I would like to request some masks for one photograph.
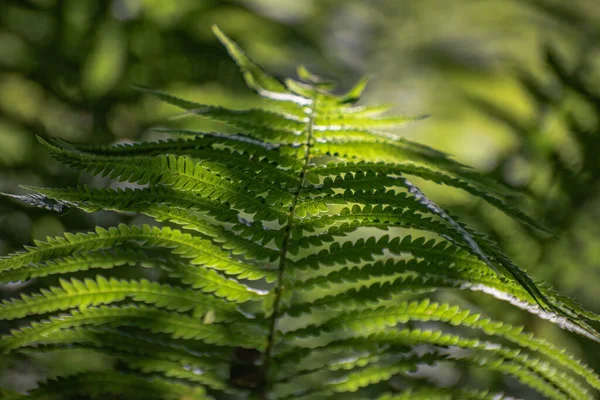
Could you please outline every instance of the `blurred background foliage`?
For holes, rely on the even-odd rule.
[[[264,0],[0,0],[0,192],[23,193],[18,185],[57,186],[80,184],[106,186],[112,183],[79,174],[52,161],[36,142],[35,135],[58,137],[78,143],[113,143],[162,137],[150,129],[160,124],[209,129],[211,124],[185,119],[168,119],[178,112],[131,89],[131,84],[143,84],[205,103],[247,107],[257,100],[244,86],[237,69],[209,31],[214,23],[234,38],[262,65],[281,76],[292,75],[297,64],[304,64],[321,75],[339,78],[343,89],[365,74],[375,76],[364,101],[394,104],[396,113],[412,115],[431,114],[430,118],[405,128],[397,133],[449,152],[458,159],[524,191],[523,198],[514,201],[557,233],[555,237],[542,237],[528,231],[488,207],[447,189],[431,195],[463,219],[494,237],[513,258],[532,275],[580,301],[588,308],[600,312],[600,191],[600,6],[596,0]],[[136,222],[140,217],[104,212],[88,215],[72,210],[61,215],[30,208],[0,197],[0,254],[7,254],[36,239],[123,222]],[[16,357],[0,359],[0,385],[10,381],[12,387],[30,388],[36,380],[69,370],[106,368],[110,361],[85,354],[78,358],[60,359],[60,354],[37,356],[36,364]],[[519,323],[569,349],[600,371],[599,347],[475,293],[459,300],[473,309],[485,309],[491,316]],[[496,377],[482,376],[476,371],[449,371],[435,376],[450,383],[473,381],[493,389],[502,382]],[[0,286],[0,298],[48,284],[44,281]],[[439,293],[442,300],[455,294]]]

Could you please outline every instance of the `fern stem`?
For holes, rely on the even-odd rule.
[[[317,102],[317,98],[314,98],[314,102],[309,115],[309,119],[307,123],[307,134],[306,141],[304,145],[305,151],[298,184],[295,189],[294,195],[288,211],[287,219],[287,223],[284,234],[281,250],[280,260],[277,273],[277,279],[275,289],[275,297],[273,305],[273,309],[269,325],[269,332],[264,357],[262,381],[258,387],[261,398],[266,399],[267,395],[271,388],[272,382],[269,378],[269,371],[272,355],[272,351],[275,341],[275,337],[277,321],[280,315],[280,306],[284,288],[283,284],[288,250],[295,217],[296,207],[305,182],[311,155],[310,151],[312,144],[314,131],[313,131]]]

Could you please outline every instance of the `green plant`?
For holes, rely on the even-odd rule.
[[[411,118],[382,116],[387,107],[354,106],[365,86],[365,79],[344,95],[332,95],[333,84],[299,67],[300,82],[288,79],[284,84],[265,73],[216,28],[215,32],[240,67],[248,85],[263,97],[260,108],[238,111],[195,103],[145,88],[141,89],[190,113],[244,130],[239,134],[162,130],[185,138],[151,143],[109,146],[77,146],[56,140],[41,141],[56,159],[87,172],[141,185],[135,189],[31,188],[36,194],[16,197],[33,205],[59,210],[71,205],[89,212],[107,209],[148,215],[164,225],[120,226],[48,239],[0,261],[1,283],[99,269],[109,273],[120,267],[139,265],[164,272],[158,281],[105,278],[60,280],[60,284],[1,304],[0,315],[4,320],[71,310],[10,332],[0,342],[3,353],[85,349],[106,353],[118,361],[115,372],[77,374],[46,382],[29,394],[34,398],[67,398],[72,395],[100,396],[110,393],[127,398],[189,399],[194,398],[331,398],[353,392],[353,398],[501,398],[505,395],[461,387],[436,389],[411,374],[420,366],[449,362],[465,367],[472,366],[511,376],[549,398],[593,398],[587,385],[600,390],[600,377],[557,346],[504,322],[490,320],[471,310],[431,300],[440,288],[483,292],[598,342],[600,336],[586,321],[598,321],[598,316],[543,286],[537,285],[487,238],[465,226],[432,201],[404,176],[410,176],[463,190],[487,202],[534,229],[544,229],[503,199],[515,193],[432,149],[377,130],[407,122]]]

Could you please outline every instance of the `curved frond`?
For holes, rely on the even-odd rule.
[[[200,340],[205,343],[228,346],[259,349],[264,347],[264,338],[257,327],[239,323],[219,324],[215,323],[211,324],[204,323],[201,319],[183,315],[178,313],[145,306],[126,306],[120,307],[110,306],[94,307],[87,308],[64,315],[53,317],[47,320],[32,323],[29,327],[13,330],[9,336],[5,336],[0,339],[0,350],[5,353],[18,349],[25,346],[30,346],[43,339],[47,335],[60,330],[84,326],[99,326],[120,327],[129,326],[147,329],[156,333],[164,333],[176,338]],[[247,333],[243,337],[236,334],[241,329]]]
[[[101,210],[112,210],[122,212],[135,212],[147,215],[160,222],[167,221],[180,225],[185,229],[194,230],[214,244],[235,254],[242,254],[247,259],[268,259],[273,260],[278,257],[278,253],[259,244],[254,241],[235,234],[235,230],[248,229],[249,225],[238,222],[237,214],[231,210],[226,208],[221,209],[213,202],[194,195],[190,196],[188,192],[174,190],[167,187],[158,186],[150,189],[127,189],[123,190],[78,188],[74,189],[63,189],[29,188],[65,205],[71,205],[89,212],[93,212]],[[228,229],[221,225],[212,223],[198,214],[207,210],[210,216],[220,222],[235,223],[234,227]],[[257,228],[258,233],[262,230]]]
[[[65,234],[65,237],[47,238],[46,242],[36,241],[37,247],[30,247],[23,251],[12,255],[7,258],[0,259],[0,271],[13,270],[27,266],[33,263],[45,262],[77,253],[113,248],[127,242],[142,242],[146,248],[153,247],[170,249],[175,254],[188,260],[193,265],[199,265],[222,271],[230,275],[235,275],[241,278],[256,279],[264,278],[268,280],[273,278],[274,271],[244,262],[239,262],[232,258],[225,252],[210,242],[168,227],[162,228],[146,226],[138,227],[121,224],[117,227],[112,227],[107,230],[99,227],[92,233]]]
[[[99,276],[95,279],[86,279],[82,281],[75,279],[69,281],[61,280],[60,287],[50,287],[32,295],[21,295],[20,299],[5,300],[0,305],[0,319],[9,320],[23,317],[34,314],[42,314],[75,308],[83,309],[89,306],[95,306],[119,302],[129,298],[136,301],[183,313],[192,310],[194,316],[200,317],[210,312],[213,320],[217,322],[243,319],[243,315],[237,311],[235,303],[230,303],[211,296],[194,291],[148,281],[147,280],[133,281],[120,280]]]
[[[250,179],[245,181],[240,176],[234,177],[235,173],[231,168],[226,170],[219,168],[215,173],[206,165],[186,156],[164,155],[149,157],[115,157],[98,155],[60,147],[49,143],[44,143],[54,157],[74,167],[82,169],[96,175],[106,176],[124,181],[141,184],[163,184],[176,189],[188,191],[207,198],[230,204],[235,208],[248,213],[255,213],[261,218],[267,220],[273,220],[284,214],[283,207],[291,202],[291,195],[281,188],[265,197],[259,195],[276,188],[276,184],[259,183]]]
[[[491,320],[474,311],[434,300],[439,290],[477,291],[599,343],[600,335],[590,323],[600,321],[600,317],[532,279],[504,253],[492,239],[464,224],[406,178],[413,177],[462,191],[490,205],[529,228],[544,231],[542,224],[511,203],[521,194],[460,163],[448,155],[385,130],[420,119],[386,114],[390,106],[355,105],[369,81],[366,77],[344,94],[334,93],[335,83],[298,67],[299,80],[280,80],[267,73],[217,27],[212,29],[241,70],[247,85],[262,98],[242,111],[185,100],[159,90],[137,87],[144,93],[182,109],[183,115],[217,121],[215,133],[169,128],[155,129],[176,138],[153,142],[109,145],[76,145],[56,139],[39,139],[55,159],[82,171],[127,184],[111,184],[110,188],[31,188],[33,195],[5,195],[52,212],[74,207],[90,213],[107,210],[142,215],[155,221],[150,225],[103,228],[46,239],[0,259],[0,283],[27,282],[22,292],[0,303],[0,319],[15,328],[0,335],[0,352],[36,357],[48,352],[89,351],[114,362],[115,370],[60,377],[22,395],[0,389],[0,397],[58,399],[83,396],[87,398],[176,399],[232,398],[247,399],[325,399],[346,397],[360,399],[511,399],[515,385],[505,384],[506,393],[493,393],[463,386],[439,388],[418,372],[447,367],[466,371],[480,368],[495,377],[510,378],[550,399],[593,399],[600,387],[598,374],[559,346],[504,321]]]
[[[68,396],[83,395],[89,396],[94,399],[104,399],[108,395],[126,395],[128,399],[178,400],[185,398],[192,400],[207,400],[211,398],[202,387],[187,385],[168,379],[139,376],[112,372],[96,373],[85,373],[73,376],[64,377],[45,382],[40,388],[34,390],[27,398],[40,399],[40,400],[53,399],[60,400]]]
[[[328,187],[344,189],[364,188],[364,183],[357,187],[357,179],[370,173],[376,174],[369,188],[374,188],[373,184],[394,186],[398,186],[398,181],[386,179],[389,175],[396,176],[411,175],[440,184],[460,189],[487,202],[513,218],[529,226],[542,231],[547,231],[541,225],[515,207],[510,205],[499,196],[507,193],[501,189],[497,193],[497,185],[492,186],[486,185],[456,176],[451,173],[434,169],[411,162],[400,163],[347,162],[349,163],[332,163],[322,167],[313,169],[316,174],[323,176],[343,176],[345,180],[332,181],[324,183],[324,190]]]

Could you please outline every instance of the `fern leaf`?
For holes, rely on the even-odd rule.
[[[0,350],[5,353],[22,347],[32,345],[47,335],[59,330],[82,326],[96,326],[103,325],[116,327],[121,326],[130,326],[148,329],[153,332],[169,334],[174,338],[195,339],[210,344],[229,346],[237,346],[247,348],[264,348],[264,336],[248,331],[249,326],[245,324],[206,324],[197,318],[186,316],[173,312],[165,311],[145,306],[126,306],[120,307],[104,306],[95,308],[88,308],[57,317],[52,317],[46,321],[32,323],[31,326],[12,331],[10,336],[3,337],[0,341]],[[240,329],[247,329],[246,334],[242,337],[233,334]]]
[[[315,276],[304,279],[299,279],[292,283],[295,292],[301,294],[306,291],[311,291],[316,288],[327,288],[334,292],[337,285],[344,287],[350,283],[354,285],[353,289],[319,298],[313,297],[311,301],[292,304],[284,311],[293,316],[316,311],[320,308],[337,310],[352,309],[357,305],[365,306],[370,305],[377,306],[379,301],[407,291],[428,291],[440,288],[466,290],[482,292],[540,317],[562,325],[565,329],[582,334],[596,341],[592,328],[582,324],[573,324],[569,319],[544,311],[524,289],[500,279],[495,274],[490,274],[484,264],[456,261],[450,263],[412,259],[399,261],[391,260],[355,267],[345,267],[325,275]],[[593,315],[588,316],[587,312],[567,298],[558,296],[544,287],[540,287],[546,296],[554,301],[567,307],[569,312],[581,318],[595,319]],[[383,277],[387,280],[376,284],[372,282]]]
[[[157,262],[152,262],[145,252],[140,251],[116,249],[110,252],[102,250],[81,254],[77,254],[62,258],[58,258],[54,260],[46,262],[4,271],[0,275],[0,283],[21,282],[36,278],[59,274],[66,274],[93,269],[111,269],[115,267],[141,265],[151,267],[161,265]]]
[[[291,196],[288,192],[281,189],[277,190],[277,184],[268,185],[252,180],[242,183],[243,177],[236,176],[232,170],[219,168],[217,172],[211,171],[210,166],[195,161],[189,157],[169,155],[149,157],[115,157],[96,155],[60,147],[44,142],[44,144],[55,158],[68,164],[90,172],[95,175],[107,176],[129,182],[141,184],[163,184],[178,189],[189,191],[225,203],[229,202],[236,208],[249,213],[255,213],[261,211],[266,214],[265,218],[274,217],[283,213],[283,207],[291,202]],[[266,192],[275,191],[265,198],[257,195]]]
[[[65,206],[73,206],[78,207],[88,212],[96,212],[107,208],[117,210],[125,210],[138,203],[148,203],[172,206],[183,209],[191,209],[199,213],[204,213],[220,222],[238,222],[238,216],[236,212],[215,200],[205,198],[183,190],[177,190],[167,186],[158,185],[153,187],[138,189],[99,189],[82,186],[68,189],[42,188],[25,186],[24,188],[33,191]],[[98,204],[89,204],[93,202]]]
[[[395,165],[400,162],[414,165],[416,167],[423,167],[422,174],[427,176],[428,170],[435,170],[459,178],[490,192],[515,196],[514,192],[506,187],[492,181],[478,173],[452,160],[446,156],[438,154],[408,141],[397,141],[393,142],[381,140],[379,141],[356,140],[343,142],[332,142],[328,141],[318,142],[315,146],[315,152],[337,158],[336,162],[355,163],[383,163]],[[419,168],[413,168],[413,173],[418,172]]]
[[[200,316],[212,311],[215,322],[228,321],[243,318],[243,314],[236,311],[235,303],[228,303],[211,296],[205,295],[194,291],[151,282],[146,280],[134,281],[117,280],[113,278],[109,279],[99,276],[95,279],[86,279],[82,281],[74,279],[69,281],[61,280],[60,287],[50,287],[32,295],[22,295],[20,299],[6,300],[0,303],[0,319],[9,320],[23,317],[33,314],[41,314],[74,308],[83,308],[122,301],[126,298],[174,311],[183,312],[193,310],[194,316]]]
[[[121,334],[117,332],[93,331],[87,331],[88,335],[92,336],[96,342],[91,344],[95,352],[99,352],[116,360],[127,366],[127,368],[155,376],[159,374],[165,377],[173,378],[191,385],[199,383],[213,391],[217,391],[232,394],[241,394],[227,386],[227,359],[220,359],[211,355],[198,353],[181,347],[171,346],[156,341],[146,342],[130,335]],[[43,352],[59,351],[68,356],[68,352],[83,349],[89,350],[90,346],[79,345],[71,345],[66,349],[54,345],[50,346],[47,345],[24,349],[24,353],[33,354]],[[80,340],[80,336],[66,335],[73,340]],[[100,338],[108,343],[99,342]],[[65,340],[65,335],[61,335],[61,339]],[[50,335],[54,340],[54,335]]]
[[[392,346],[403,345],[432,345],[444,348],[451,346],[477,352],[465,356],[440,359],[439,361],[446,360],[461,364],[486,368],[504,374],[510,375],[551,398],[591,398],[590,392],[577,381],[548,363],[524,354],[520,350],[507,347],[497,343],[483,342],[476,339],[468,339],[457,335],[445,334],[440,331],[428,331],[405,329],[398,331],[391,331],[371,334],[365,337],[358,337],[333,341],[324,346],[311,349],[311,353],[324,350],[337,352],[341,350],[357,350],[376,344],[380,349]],[[377,358],[370,368],[376,371],[387,371],[390,367],[384,355],[384,365],[379,367]]]
[[[196,386],[200,384],[207,388],[231,395],[242,395],[228,385],[226,377],[221,377],[206,370],[206,369],[194,364],[182,364],[178,362],[160,360],[150,357],[146,358],[140,357],[132,357],[125,359],[120,356],[119,359],[125,362],[129,368],[148,374],[155,374],[157,373],[169,378],[176,379],[179,381],[184,381],[190,385]]]
[[[240,169],[247,173],[256,173],[261,178],[266,180],[270,179],[282,185],[292,185],[298,183],[297,171],[301,168],[298,162],[291,158],[282,156],[278,151],[282,146],[257,141],[242,135],[224,134],[160,128],[154,128],[155,131],[169,134],[189,136],[191,138],[180,140],[170,140],[130,144],[122,144],[107,146],[91,146],[75,145],[60,141],[54,141],[62,147],[74,148],[80,151],[98,155],[118,157],[147,156],[153,156],[165,154],[184,155],[200,160],[209,161],[216,168],[222,168],[228,167],[235,170]]]
[[[314,396],[332,397],[342,393],[352,393],[368,386],[389,380],[392,376],[404,373],[414,372],[419,364],[430,365],[438,361],[444,360],[446,356],[436,353],[426,353],[422,356],[410,355],[412,354],[393,357],[394,364],[384,366],[380,365],[368,365],[355,371],[345,371],[341,374],[332,378],[326,383],[322,385],[305,389],[301,392],[282,398],[314,398]]]
[[[273,276],[273,272],[267,269],[236,261],[223,251],[209,242],[167,227],[163,228],[153,227],[145,225],[141,227],[132,227],[122,224],[117,228],[110,228],[106,230],[98,227],[94,233],[82,234],[66,234],[65,237],[48,238],[46,242],[37,242],[37,247],[30,247],[24,252],[16,253],[9,257],[0,259],[0,271],[20,268],[32,263],[37,263],[67,256],[76,253],[111,248],[130,241],[140,241],[147,247],[156,246],[160,248],[172,249],[173,253],[189,259],[191,264],[204,266],[215,269],[244,278],[253,279],[268,278]]]
[[[512,397],[464,388],[437,388],[413,375],[421,366],[451,364],[458,368],[479,368],[514,379],[550,399],[592,399],[600,387],[597,373],[560,348],[517,327],[450,304],[433,302],[425,296],[439,290],[464,290],[484,293],[599,343],[600,335],[588,321],[600,321],[600,316],[585,310],[572,300],[538,284],[504,254],[494,241],[469,227],[435,203],[406,177],[415,177],[463,191],[491,205],[527,227],[544,231],[542,226],[509,202],[521,194],[459,163],[450,156],[384,130],[419,119],[385,114],[390,106],[355,106],[369,79],[362,79],[345,94],[334,94],[335,83],[298,67],[299,80],[273,78],[216,27],[212,28],[240,69],[248,86],[262,97],[250,109],[240,110],[188,101],[158,90],[138,86],[142,92],[183,109],[183,115],[210,119],[241,131],[200,132],[181,129],[157,129],[179,138],[153,142],[106,146],[76,145],[55,139],[39,140],[53,157],[84,172],[140,185],[137,189],[30,188],[35,194],[7,196],[56,212],[72,206],[90,212],[106,210],[147,215],[158,225],[116,227],[46,239],[0,260],[0,283],[62,276],[57,285],[0,302],[0,319],[15,320],[17,328],[0,337],[0,352],[26,355],[83,349],[107,356],[125,373],[106,372],[63,377],[42,384],[25,398],[109,397],[177,399],[206,398],[336,398],[344,396],[360,399],[440,398],[491,399]],[[120,268],[151,268],[162,272],[156,281],[117,278]],[[73,275],[99,270],[107,277],[76,279]],[[389,394],[400,382],[403,392]],[[6,391],[8,398],[22,397]]]
[[[382,185],[397,186],[397,182],[388,178],[389,175],[411,175],[440,184],[445,185],[463,190],[476,197],[480,198],[503,212],[524,224],[540,231],[547,232],[546,228],[503,200],[498,194],[494,194],[495,187],[482,189],[474,185],[469,181],[446,172],[435,170],[423,165],[416,164],[411,162],[390,164],[390,163],[355,162],[357,163],[332,163],[314,170],[318,175],[325,176],[333,175],[338,176],[343,175],[345,180],[325,181],[323,185],[323,190],[331,189],[361,189],[365,187],[357,187],[357,178],[368,176],[369,172],[376,174],[371,180],[368,188],[374,188],[372,184]]]
[[[310,326],[285,334],[290,338],[307,335],[317,335],[339,329],[356,333],[367,332],[410,321],[438,321],[447,323],[454,326],[462,326],[481,331],[488,335],[500,337],[516,344],[521,348],[525,348],[537,351],[555,361],[559,364],[572,370],[586,379],[591,386],[599,389],[600,379],[596,374],[584,365],[574,360],[572,356],[560,351],[549,343],[522,332],[523,327],[516,327],[501,322],[483,318],[478,314],[472,314],[467,310],[461,310],[457,307],[452,307],[447,304],[430,303],[428,299],[421,302],[403,302],[396,306],[386,307],[381,307],[371,310],[362,310],[343,314],[326,322],[320,326]]]
[[[326,385],[324,389],[324,393],[342,393],[355,392],[361,388],[384,381],[386,381],[396,374],[411,372],[416,370],[417,365],[430,364],[436,361],[444,359],[446,357],[436,354],[426,354],[422,356],[416,356],[398,360],[391,365],[381,366],[368,366],[358,371],[349,373],[344,378]]]
[[[260,301],[264,299],[265,293],[247,286],[238,281],[220,275],[217,271],[201,268],[192,268],[188,265],[179,261],[154,255],[150,257],[145,252],[138,250],[116,250],[112,252],[100,251],[94,251],[86,253],[79,253],[62,258],[58,258],[39,264],[9,270],[2,273],[0,283],[24,281],[35,278],[58,274],[65,274],[93,269],[111,269],[115,267],[130,266],[138,264],[147,268],[156,268],[163,269],[171,277],[178,279],[194,288],[234,302],[242,303],[248,301]]]
[[[29,188],[60,202],[73,205],[88,212],[94,212],[100,210],[112,210],[122,212],[135,212],[147,215],[160,222],[168,221],[181,225],[184,229],[193,230],[199,233],[214,244],[234,254],[243,254],[245,259],[268,259],[273,260],[278,257],[278,253],[262,246],[254,241],[236,235],[234,231],[247,228],[247,225],[239,224],[237,220],[237,214],[228,210],[221,210],[215,205],[205,201],[197,196],[191,196],[186,192],[180,192],[159,186],[156,190],[138,189],[134,190],[90,189],[84,187],[75,189],[59,189]],[[234,222],[239,226],[227,229],[221,225],[212,224],[197,214],[197,211],[203,212],[207,203],[211,206],[209,213],[222,222]],[[201,206],[200,210],[195,209],[196,202]]]
[[[108,395],[126,395],[128,399],[179,400],[185,398],[192,400],[207,400],[211,398],[202,387],[186,385],[175,381],[161,378],[155,378],[110,372],[102,373],[85,373],[45,382],[42,387],[34,390],[27,398],[40,399],[54,399],[58,400],[77,395],[85,395],[95,399],[104,399]]]
[[[215,34],[228,51],[230,55],[240,68],[247,84],[250,88],[256,91],[261,95],[272,100],[293,102],[302,105],[307,105],[311,103],[308,99],[292,95],[282,83],[265,72],[262,68],[252,61],[240,47],[226,36],[218,27],[214,26],[211,28]]]

